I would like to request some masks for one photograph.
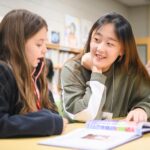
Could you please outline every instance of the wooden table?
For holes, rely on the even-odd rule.
[[[48,138],[55,137],[53,136],[49,137],[45,137],[31,138],[24,138],[6,139],[0,139],[0,150],[64,150],[67,148],[51,147],[52,146],[39,145],[37,144],[38,142]],[[128,143],[124,145],[117,147],[116,150],[150,150],[150,132],[149,134],[145,134],[142,138],[136,140]],[[72,123],[74,124],[69,124],[65,130],[64,130],[63,134],[65,134],[72,130],[77,128],[84,127],[84,124],[82,123]]]

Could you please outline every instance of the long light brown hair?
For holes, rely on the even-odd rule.
[[[19,92],[19,96],[18,100],[21,100],[23,105],[22,109],[21,109],[20,113],[25,113],[30,112],[37,111],[36,102],[36,98],[34,94],[33,83],[32,84],[31,74],[33,70],[26,57],[25,52],[25,43],[40,30],[44,27],[48,30],[47,24],[43,18],[27,10],[21,9],[15,9],[17,10],[13,10],[6,14],[2,21],[0,25],[0,60],[1,60],[9,64],[12,68],[12,70],[17,82]],[[41,104],[42,108],[48,108],[46,109],[56,110],[56,108],[54,104],[49,100],[48,93],[47,82],[45,70],[45,66],[39,78],[41,99]]]

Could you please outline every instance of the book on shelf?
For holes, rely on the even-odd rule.
[[[131,122],[133,121],[128,122],[121,120],[91,120],[93,121],[89,121],[86,123],[84,128],[79,128],[74,130],[67,134],[48,139],[49,140],[40,141],[38,144],[53,146],[70,148],[77,149],[84,149],[82,150],[90,149],[94,150],[105,149],[111,149],[136,139],[140,138],[143,134],[143,133],[150,132],[150,123],[148,122],[143,122],[139,123]]]
[[[72,54],[68,53],[61,52],[59,58],[59,64],[63,64],[68,60],[74,57],[76,55],[74,54],[70,53]]]
[[[59,58],[59,51],[55,50],[48,50],[45,57],[48,59],[51,59],[52,61],[54,66],[58,64]]]
[[[61,66],[68,60],[71,58],[73,58],[76,54],[75,53],[65,52],[60,50],[50,49],[51,50],[47,51],[46,56],[46,58],[51,59],[54,65],[54,68],[60,69],[58,67],[58,65]]]

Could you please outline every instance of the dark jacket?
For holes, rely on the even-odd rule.
[[[21,110],[22,106],[21,102],[18,102],[18,94],[19,96],[17,84],[11,69],[6,65],[0,63],[0,138],[13,137],[20,137],[39,136],[43,136],[59,134],[62,132],[63,124],[62,117],[55,113],[47,109],[40,109],[39,111],[35,112],[28,113],[24,115],[19,114],[20,110]]]

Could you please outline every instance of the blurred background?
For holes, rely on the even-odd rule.
[[[133,30],[135,36],[139,54],[142,61],[144,65],[150,60],[150,0],[0,0],[0,19],[2,19],[5,14],[9,11],[16,8],[27,9],[40,15],[47,21],[49,28],[48,34],[49,42],[47,43],[47,47],[49,50],[46,55],[47,58],[52,60],[54,67],[54,78],[52,81],[53,85],[57,87],[52,89],[58,89],[60,82],[60,76],[61,68],[65,61],[79,53],[83,50],[87,37],[89,31],[93,23],[102,15],[109,12],[117,12],[121,14],[128,19],[132,26]]]

